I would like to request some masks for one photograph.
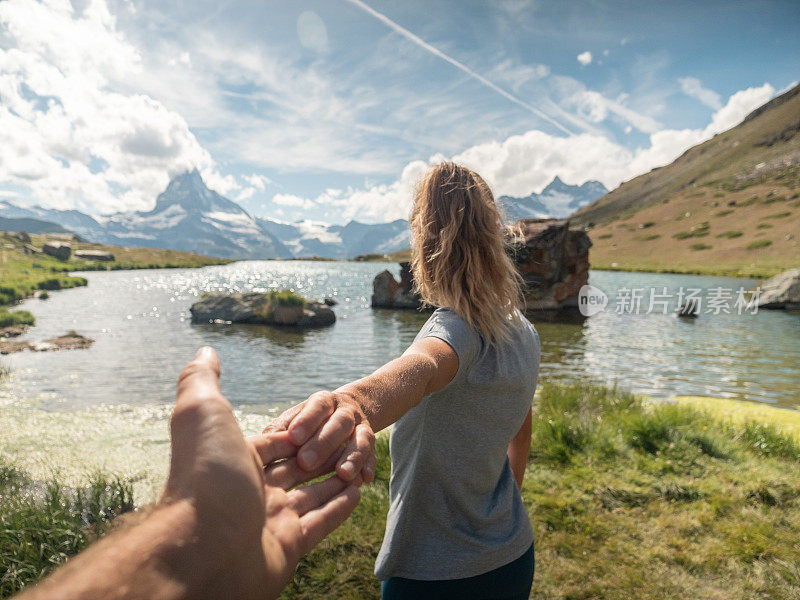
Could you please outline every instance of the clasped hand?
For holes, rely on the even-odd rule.
[[[267,426],[262,434],[249,438],[265,465],[270,465],[264,470],[268,483],[286,488],[333,471],[344,483],[368,483],[373,480],[376,466],[375,437],[369,421],[361,408],[351,395],[339,392],[320,391],[312,395],[305,401],[287,410]],[[293,454],[289,459],[273,464],[276,457],[285,456]]]

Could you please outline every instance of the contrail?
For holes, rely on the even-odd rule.
[[[569,135],[574,135],[571,131],[534,106],[516,97],[466,66],[457,60],[447,55],[381,13],[375,10],[360,0],[345,0],[366,12],[409,40],[457,68],[510,101],[530,111]]]

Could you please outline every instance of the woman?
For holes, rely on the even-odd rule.
[[[334,464],[322,464],[341,445],[341,433],[355,432],[334,468],[341,479],[372,478],[373,465],[365,461],[371,450],[372,433],[393,424],[390,445],[392,464],[389,512],[384,540],[375,567],[384,599],[457,598],[528,598],[532,584],[534,565],[532,529],[520,493],[530,443],[532,398],[537,384],[540,350],[537,332],[518,310],[520,298],[519,276],[506,253],[502,220],[489,187],[476,173],[452,163],[443,163],[432,168],[420,184],[411,213],[412,268],[416,285],[423,300],[437,308],[406,352],[371,375],[330,392],[319,392],[278,421],[275,428],[288,427],[288,438],[300,448],[296,463],[304,470],[330,470]]]

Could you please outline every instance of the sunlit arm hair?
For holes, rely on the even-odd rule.
[[[463,319],[481,333],[488,344],[509,340],[511,327],[518,323],[521,294],[521,278],[506,252],[506,240],[502,218],[489,187],[479,175],[468,169],[450,162],[443,162],[430,170],[421,182],[416,194],[410,218],[412,237],[412,267],[416,288],[424,302],[434,306],[451,308]]]

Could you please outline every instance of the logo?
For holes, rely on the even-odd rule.
[[[578,307],[580,312],[583,316],[590,317],[604,310],[608,303],[608,296],[600,289],[588,284],[581,287],[578,296]]]

